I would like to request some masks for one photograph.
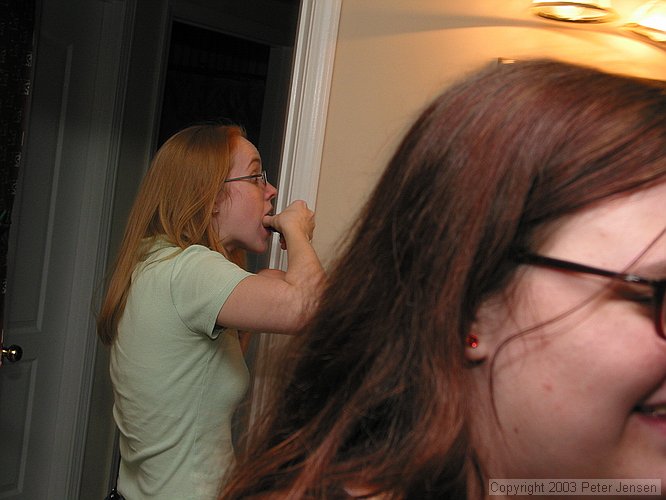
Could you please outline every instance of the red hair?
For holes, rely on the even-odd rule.
[[[394,154],[360,218],[345,251],[330,274],[320,308],[285,362],[285,379],[262,425],[258,426],[221,496],[226,500],[260,497],[303,498],[338,498],[352,496],[346,488],[358,486],[396,498],[467,498],[470,479],[485,490],[468,429],[471,395],[464,362],[465,338],[482,302],[506,290],[518,266],[512,257],[517,248],[534,248],[554,222],[602,200],[666,181],[666,96],[663,89],[632,79],[555,61],[541,60],[487,67],[443,93],[422,112]]]
[[[193,126],[180,131],[167,140],[157,152],[143,181],[129,216],[123,239],[97,321],[97,332],[104,344],[111,344],[116,335],[118,324],[124,310],[134,268],[142,260],[156,238],[162,237],[182,249],[194,244],[199,244],[225,254],[211,225],[211,216],[216,197],[222,188],[229,172],[232,139],[245,136],[243,130],[237,126],[209,124]],[[242,260],[242,256],[229,256],[237,261]]]

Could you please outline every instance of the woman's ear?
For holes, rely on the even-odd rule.
[[[225,211],[227,204],[229,201],[229,197],[224,190],[220,190],[217,194],[211,210],[211,214],[214,218],[220,216],[221,213]]]
[[[465,359],[472,364],[478,364],[487,360],[493,352],[496,339],[493,333],[498,324],[499,305],[493,299],[480,306],[465,340]]]
[[[487,340],[484,342],[484,337],[477,328],[473,327],[471,331],[467,335],[465,341],[465,359],[469,362],[475,364],[482,363],[488,358],[489,352],[489,346]]]

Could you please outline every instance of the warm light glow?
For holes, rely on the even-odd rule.
[[[666,3],[662,0],[651,0],[643,5],[633,14],[631,19],[624,27],[634,32],[657,42],[666,42]]]
[[[532,11],[539,16],[550,19],[561,21],[587,23],[595,23],[612,21],[617,18],[617,15],[610,5],[610,0],[602,0],[582,2],[556,1],[549,1],[533,0],[532,5]]]

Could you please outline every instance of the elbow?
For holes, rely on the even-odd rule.
[[[297,334],[307,326],[314,316],[318,308],[319,300],[319,293],[298,293],[296,297],[290,303],[291,307],[285,308],[285,318],[284,331],[275,333]]]

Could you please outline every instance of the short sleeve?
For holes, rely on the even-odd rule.
[[[219,335],[220,329],[216,327],[216,322],[219,311],[233,290],[240,282],[251,274],[228,260],[221,254],[199,245],[192,245],[175,257],[170,278],[170,289],[173,305],[183,323],[193,332],[215,338]]]

